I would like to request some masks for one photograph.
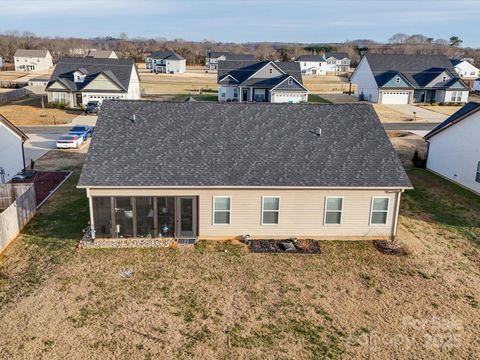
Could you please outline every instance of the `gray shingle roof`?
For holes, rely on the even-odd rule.
[[[323,55],[300,55],[302,56],[297,57],[296,61],[313,61],[322,62],[326,62],[325,57],[324,59]]]
[[[112,50],[90,50],[86,56],[88,57],[99,58],[108,58],[115,52]]]
[[[325,54],[325,58],[333,57],[338,60],[345,59],[343,58],[348,58],[348,54],[344,52],[328,52]]]
[[[207,53],[207,57],[215,59],[225,55],[225,60],[229,60],[236,61],[234,60],[253,61],[254,59],[254,55],[250,54],[240,54],[225,52],[208,51]]]
[[[378,85],[382,86],[387,74],[392,74],[401,73],[414,88],[423,88],[442,73],[446,71],[454,78],[459,80],[459,77],[448,57],[441,55],[426,55],[372,54],[366,54],[365,56],[376,79]],[[447,83],[444,87],[448,87]]]
[[[42,58],[47,56],[47,54],[49,51],[45,49],[35,50],[37,49],[19,49],[15,51],[14,57],[35,57]]]
[[[184,57],[172,51],[166,50],[168,51],[156,51],[151,53],[149,57],[151,58],[158,59],[162,59],[167,60],[165,59],[172,60],[184,60]]]
[[[368,104],[318,105],[304,104],[263,104],[173,103],[148,101],[106,100],[102,106],[90,148],[79,181],[80,186],[224,186],[367,187],[391,188],[411,187],[410,182],[372,106]],[[319,127],[322,131],[319,137],[315,133]],[[130,121],[135,113],[135,122]]]
[[[234,84],[241,85],[252,86],[260,79],[253,80],[248,78],[270,62],[268,59],[264,61],[219,61],[218,64],[217,81],[219,81],[227,75],[229,74],[239,81]],[[274,64],[280,68],[284,73],[290,75],[303,85],[303,81],[300,66],[300,64],[296,62],[274,62]],[[283,75],[276,78],[269,78],[268,80],[269,86],[274,87],[283,81],[285,78]]]
[[[439,132],[457,123],[467,117],[467,116],[480,111],[480,103],[476,102],[469,102],[456,112],[449,117],[444,121],[438,125],[432,130],[427,134],[425,136],[427,139],[433,136]]]
[[[56,81],[58,80],[70,90],[75,91],[81,90],[101,73],[105,75],[125,91],[128,90],[129,85],[134,63],[133,59],[121,59],[99,58],[88,57],[82,58],[65,58],[60,58],[50,79],[47,88]],[[80,71],[86,75],[84,83],[75,83],[73,75],[75,71]]]

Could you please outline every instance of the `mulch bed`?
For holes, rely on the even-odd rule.
[[[37,206],[50,195],[50,193],[71,173],[67,172],[52,172],[36,171],[32,177],[21,180],[14,181],[17,183],[34,183],[35,187],[36,197],[36,202]]]
[[[374,240],[373,243],[376,249],[380,252],[384,254],[401,256],[405,256],[409,253],[402,247],[397,243],[391,242],[393,241],[383,240]]]
[[[318,241],[309,239],[300,239],[295,242],[289,239],[279,240],[266,239],[264,240],[251,240],[248,246],[250,251],[256,253],[290,253],[313,254],[317,254],[321,253],[320,245]],[[293,245],[292,250],[286,250],[287,242]]]

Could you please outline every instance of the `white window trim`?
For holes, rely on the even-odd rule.
[[[231,196],[213,196],[212,201],[212,225],[217,226],[228,226],[232,224],[232,200]],[[215,207],[215,200],[218,198],[229,198],[230,200],[229,202],[230,206],[229,210],[216,210]],[[216,223],[215,220],[215,213],[217,212],[228,212],[229,214],[229,222],[227,223]]]
[[[272,226],[278,226],[280,223],[280,215],[281,201],[280,196],[262,196],[261,213],[261,225]],[[278,200],[278,210],[265,210],[268,212],[277,212],[278,214],[278,222],[276,223],[264,223],[264,199],[266,199],[267,198],[277,198]]]
[[[386,226],[388,223],[389,217],[390,197],[386,196],[373,196],[371,200],[370,216],[369,223],[370,226]],[[382,210],[375,210],[375,212],[386,212],[386,219],[385,223],[380,224],[376,224],[372,223],[372,216],[374,211],[373,208],[373,204],[375,199],[387,199],[387,209],[386,211]]]
[[[337,226],[342,224],[343,218],[344,200],[344,196],[327,196],[325,197],[324,210],[324,218],[323,222],[324,226]],[[336,224],[337,223],[326,223],[327,207],[327,200],[331,198],[338,199],[338,198],[342,199],[342,207],[340,211],[336,210],[329,210],[329,212],[340,212],[340,223]]]

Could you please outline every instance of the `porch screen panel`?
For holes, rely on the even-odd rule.
[[[136,205],[137,227],[137,237],[154,237],[154,212],[153,197],[136,197]]]
[[[95,233],[95,236],[99,238],[111,238],[112,234],[111,197],[93,197],[92,199],[93,217]]]
[[[160,236],[167,237],[173,237],[175,233],[175,197],[157,197],[158,226],[158,231]]]
[[[133,214],[132,199],[129,197],[115,197],[115,232],[118,238],[124,238],[133,237]]]

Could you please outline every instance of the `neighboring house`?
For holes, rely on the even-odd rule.
[[[155,73],[184,73],[186,69],[186,60],[180,55],[172,51],[159,51],[151,53],[145,60],[146,68]]]
[[[148,101],[106,101],[99,116],[90,148],[77,187],[86,189],[90,208],[90,222],[96,238],[125,238],[174,237],[178,239],[230,239],[249,234],[253,239],[289,238],[293,237],[323,239],[393,239],[396,234],[400,198],[403,190],[411,188],[411,184],[372,106],[368,104],[319,105],[265,104],[172,103]]]
[[[47,86],[50,79],[50,77],[46,76],[40,76],[42,77],[37,77],[29,79],[28,82],[29,90],[37,94],[45,94],[45,91]]]
[[[254,55],[246,54],[236,54],[225,52],[220,52],[208,51],[206,56],[205,63],[206,70],[210,70],[214,71],[218,70],[218,62],[227,60],[236,61],[254,61]]]
[[[326,75],[327,71],[327,64],[326,60],[323,55],[301,55],[294,61],[299,62],[302,74],[309,75]]]
[[[480,195],[480,143],[479,139],[480,129],[480,103],[470,102],[432,130],[424,137],[428,143],[427,164],[428,169]]]
[[[347,53],[327,53],[322,55],[301,55],[295,60],[300,63],[302,74],[309,75],[318,75],[337,74],[347,73],[350,69],[350,60]]]
[[[480,93],[480,78],[479,78],[473,81],[472,89],[475,91],[479,91]]]
[[[49,102],[64,103],[71,107],[83,107],[90,101],[97,101],[101,102],[105,99],[140,99],[140,86],[138,73],[136,68],[132,59],[117,59],[95,58],[88,57],[80,58],[64,58],[60,58],[50,79],[46,89]]]
[[[452,59],[451,62],[457,72],[462,79],[469,87],[473,89],[474,82],[480,75],[480,70],[472,64],[473,59]]]
[[[52,56],[48,50],[40,50],[22,49],[18,49],[14,55],[14,59],[15,71],[45,71],[51,69],[53,66],[53,61]]]
[[[0,69],[3,68],[3,59],[4,58],[0,57]]]
[[[27,135],[11,123],[0,114],[0,184],[3,184],[11,180],[13,176],[25,169],[24,142],[28,139]]]
[[[308,90],[304,87],[299,63],[293,62],[275,62],[266,60],[266,61],[251,62],[245,61],[220,61],[218,65],[217,83],[219,87],[218,92],[218,100],[221,102],[231,101],[242,102],[254,102],[295,103],[308,101]]]
[[[469,92],[468,87],[459,77],[449,59],[442,55],[403,55],[365,54],[361,60],[354,72],[350,81],[358,86],[357,94],[361,100],[365,100],[376,103],[391,104],[405,104],[438,102],[439,103],[467,103]]]
[[[118,57],[114,50],[91,50],[87,53],[86,57],[101,58],[107,58],[114,59],[118,59]]]

